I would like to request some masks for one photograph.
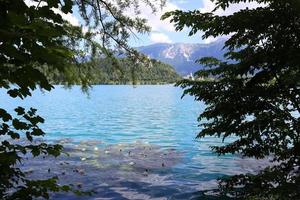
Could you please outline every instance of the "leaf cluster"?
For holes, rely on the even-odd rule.
[[[3,109],[0,109],[0,117],[2,121],[0,128],[0,135],[2,139],[0,147],[0,195],[2,199],[17,199],[20,195],[24,197],[31,195],[35,197],[47,195],[47,187],[54,187],[57,178],[48,180],[38,181],[33,181],[25,179],[25,174],[21,171],[19,167],[24,157],[31,155],[34,157],[41,155],[51,155],[56,157],[60,155],[62,150],[62,145],[51,145],[44,143],[33,143],[33,137],[40,137],[46,134],[40,129],[39,124],[44,122],[44,119],[36,114],[36,109],[31,108],[27,111],[21,107],[17,107],[15,110],[15,117],[14,117]],[[30,143],[22,144],[21,137],[25,137]],[[13,195],[11,195],[12,191],[13,189]]]
[[[115,52],[126,53],[132,57],[140,59],[142,56],[128,46],[127,42],[131,33],[143,33],[149,31],[149,27],[145,25],[145,20],[138,17],[130,16],[124,11],[132,8],[138,13],[141,2],[134,0],[118,0],[109,2],[101,0],[17,0],[0,0],[0,88],[6,90],[10,97],[22,99],[32,95],[32,91],[38,88],[49,92],[53,87],[47,74],[55,73],[62,77],[63,83],[68,86],[75,84],[81,84],[85,90],[90,84],[91,76],[83,70],[83,59],[91,60],[108,57],[113,59]],[[11,114],[1,107],[0,110],[0,199],[31,199],[40,197],[48,199],[50,191],[54,192],[61,191],[70,191],[72,187],[58,185],[58,177],[46,180],[31,180],[27,178],[25,173],[18,167],[26,155],[38,156],[43,155],[60,156],[63,146],[44,143],[35,144],[34,138],[43,136],[46,134],[37,126],[45,120],[36,114],[36,110],[32,108],[26,112],[21,106],[15,109],[16,114]],[[65,19],[73,13],[73,9],[79,12],[79,24],[74,24]],[[154,9],[156,5],[149,1],[142,2]],[[22,143],[22,138],[26,139],[27,143]],[[158,0],[153,3],[165,3]]]
[[[238,198],[249,198],[255,196],[259,198],[290,199],[300,198],[299,188],[300,166],[300,52],[300,11],[299,0],[266,0],[253,2],[262,3],[256,8],[252,9],[246,8],[229,15],[220,16],[213,12],[203,13],[197,10],[184,12],[179,10],[167,13],[162,18],[171,18],[179,31],[186,27],[190,28],[190,36],[200,31],[204,32],[203,38],[228,35],[224,48],[226,49],[225,60],[218,60],[214,58],[203,58],[199,61],[207,67],[205,69],[197,72],[195,76],[202,77],[195,81],[187,80],[180,81],[179,85],[186,89],[184,94],[191,94],[197,100],[206,102],[207,107],[199,117],[202,129],[197,137],[216,136],[224,140],[230,138],[235,140],[224,145],[211,147],[221,156],[228,153],[257,158],[272,159],[272,165],[259,173],[250,175],[244,174],[224,179],[221,183],[221,188],[223,192]],[[229,5],[233,3],[252,2],[237,0],[215,0],[216,9],[228,9]]]

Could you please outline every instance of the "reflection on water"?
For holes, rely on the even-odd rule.
[[[199,196],[198,191],[209,189],[216,187],[216,179],[225,175],[231,175],[243,172],[256,172],[260,166],[265,165],[265,161],[245,160],[237,156],[228,156],[218,157],[210,151],[210,146],[223,144],[216,138],[207,138],[199,140],[195,140],[196,133],[202,128],[198,126],[197,117],[204,108],[203,104],[195,101],[189,96],[181,100],[182,90],[169,85],[167,86],[139,86],[135,88],[128,86],[94,86],[88,97],[80,91],[79,86],[69,90],[65,90],[59,87],[49,93],[43,94],[37,91],[32,97],[22,100],[7,98],[3,91],[0,95],[5,99],[4,107],[12,111],[16,106],[33,107],[38,108],[38,113],[46,119],[43,129],[47,132],[47,141],[58,141],[66,146],[66,151],[70,153],[69,157],[42,159],[35,159],[30,164],[26,163],[23,167],[30,172],[31,177],[40,178],[51,177],[56,174],[62,176],[62,183],[72,183],[76,187],[94,189],[97,193],[90,199],[192,199]],[[56,199],[75,199],[72,194],[59,194],[52,197]],[[75,197],[79,199],[88,199],[85,197]],[[51,165],[50,173],[47,172]]]

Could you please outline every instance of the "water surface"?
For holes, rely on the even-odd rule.
[[[33,96],[22,101],[9,99],[2,90],[1,96],[4,101],[4,107],[10,110],[18,106],[38,108],[38,113],[47,120],[42,126],[47,135],[46,140],[64,142],[74,157],[65,158],[69,162],[65,166],[62,159],[52,159],[48,162],[57,164],[52,171],[58,174],[63,173],[65,182],[80,182],[84,186],[92,187],[97,193],[90,199],[189,199],[196,198],[196,192],[216,187],[216,179],[225,175],[231,175],[243,172],[252,172],[257,170],[257,163],[250,160],[245,161],[238,157],[226,156],[218,157],[210,151],[209,146],[220,145],[220,140],[216,138],[206,138],[199,140],[195,139],[196,134],[202,129],[198,126],[197,117],[204,108],[203,103],[194,101],[193,97],[187,96],[181,100],[182,90],[171,85],[154,86],[95,86],[89,91],[89,95],[83,94],[78,86],[67,90],[59,86],[49,93],[43,93],[39,91],[34,92]],[[44,161],[38,160],[25,167],[34,169],[37,177],[43,177],[48,168]],[[58,194],[52,197],[56,199],[76,199],[71,195]],[[80,173],[75,181],[73,173]],[[80,169],[86,170],[81,174]]]

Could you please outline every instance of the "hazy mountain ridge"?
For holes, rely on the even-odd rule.
[[[207,44],[200,44],[178,43],[171,44],[169,43],[159,43],[151,45],[138,47],[137,50],[147,55],[151,58],[159,60],[168,64],[172,65],[179,74],[184,75],[194,72],[202,68],[201,64],[196,64],[195,61],[202,57],[206,57],[211,56],[221,59],[223,58],[223,54],[226,52],[222,49],[224,45],[225,39],[221,39],[214,42]]]

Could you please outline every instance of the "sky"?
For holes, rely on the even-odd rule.
[[[215,8],[215,4],[210,0],[167,0],[166,5],[163,10],[159,11],[155,15],[150,12],[149,9],[142,10],[143,16],[148,20],[148,24],[152,27],[152,31],[146,35],[139,35],[138,39],[131,38],[130,43],[133,46],[140,46],[158,43],[210,43],[220,38],[210,38],[203,40],[202,37],[203,33],[199,32],[192,36],[188,36],[189,30],[188,28],[184,28],[184,31],[176,32],[173,25],[167,20],[161,22],[160,17],[165,12],[174,10],[178,9],[187,11],[190,10],[199,10],[203,12],[210,12]],[[215,14],[222,15],[228,15],[245,8],[255,8],[259,6],[263,6],[265,5],[260,5],[255,2],[246,3],[233,4],[227,9],[225,11],[220,9],[215,12]]]
[[[149,9],[145,9],[143,16],[148,20],[148,25],[152,27],[152,31],[148,34],[143,35],[139,35],[139,39],[133,38],[130,40],[131,46],[140,46],[152,44],[157,43],[203,43],[200,33],[194,36],[188,37],[188,30],[186,29],[180,32],[176,32],[173,24],[170,23],[169,20],[163,20],[165,21],[160,20],[161,15],[168,11],[177,10],[175,9],[186,10],[193,10],[198,9],[204,7],[203,0],[168,0],[163,10],[159,10],[159,11],[153,15]]]
[[[154,14],[150,8],[144,5],[140,5],[141,13],[140,17],[145,18],[148,20],[147,24],[152,28],[151,32],[147,34],[141,35],[139,34],[137,38],[133,37],[129,40],[129,44],[134,47],[148,45],[158,43],[211,43],[219,38],[210,38],[203,40],[201,36],[203,33],[199,32],[192,36],[188,36],[189,29],[187,28],[179,32],[175,31],[174,25],[169,22],[169,20],[160,20],[161,15],[168,11],[177,10],[177,9],[186,11],[191,10],[199,10],[203,12],[209,12],[213,10],[215,5],[211,0],[167,0],[165,7]],[[228,15],[233,13],[241,9],[248,7],[249,9],[265,5],[260,5],[255,2],[234,4],[224,11],[225,10],[217,10],[214,14],[223,15]],[[73,14],[65,14],[60,12],[61,15],[73,25],[78,25],[80,24],[78,12],[74,11]],[[33,0],[25,0],[29,5]],[[129,10],[127,15],[132,15]],[[57,9],[56,12],[59,12]]]
[[[153,13],[151,9],[148,6],[141,4],[140,8],[141,12],[140,17],[147,19],[147,23],[152,29],[150,33],[142,35],[143,34],[137,34],[137,37],[132,36],[129,42],[130,46],[134,47],[148,45],[156,43],[177,43],[181,42],[188,43],[204,43],[201,39],[201,34],[196,34],[198,35],[192,37],[188,37],[188,32],[187,30],[180,32],[176,32],[173,24],[172,24],[167,20],[161,21],[160,17],[166,12],[179,9],[182,10],[193,10],[207,7],[206,2],[210,2],[210,0],[166,0],[166,5],[162,10],[158,9],[157,13]],[[77,10],[74,10],[73,14],[66,15],[62,13],[60,13],[63,17],[65,19],[74,25],[80,25],[80,16]],[[128,15],[133,15],[129,11]],[[24,0],[27,1],[32,1],[30,0]]]

